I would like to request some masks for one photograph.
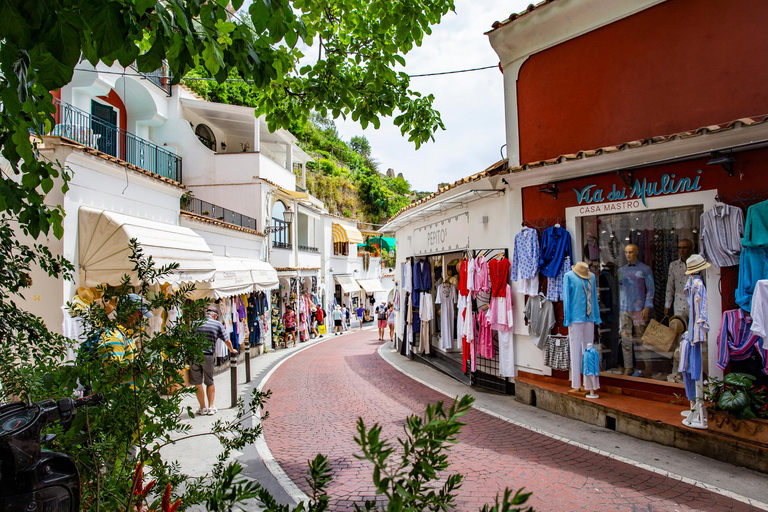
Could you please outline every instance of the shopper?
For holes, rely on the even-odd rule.
[[[341,307],[337,306],[336,307],[333,312],[334,328],[334,334],[337,335],[341,334],[342,328],[342,312]]]
[[[215,415],[217,410],[214,404],[215,396],[215,388],[213,375],[214,369],[215,347],[217,340],[221,339],[225,343],[233,357],[236,357],[237,353],[226,334],[223,324],[218,321],[218,310],[214,307],[207,309],[205,322],[197,328],[197,332],[206,336],[209,346],[203,351],[204,361],[202,365],[198,363],[190,363],[189,374],[190,385],[196,386],[196,395],[199,405],[196,415]],[[204,406],[206,395],[208,400],[208,407]]]
[[[341,317],[342,323],[342,330],[344,331],[348,330],[349,322],[349,312],[346,305],[343,305],[341,309],[342,319]]]
[[[316,316],[318,325],[318,329],[320,333],[319,338],[323,338],[323,329],[320,328],[320,326],[324,326],[325,316],[324,309],[323,311],[322,307],[318,306],[316,312]]]
[[[377,316],[379,336],[378,340],[384,340],[384,333],[387,326],[388,310],[386,305],[383,301],[378,307],[377,305],[375,312]]]
[[[364,317],[365,310],[361,304],[357,309],[356,311],[356,315],[359,322],[360,330],[362,330]]]
[[[390,340],[392,342],[394,338],[395,326],[395,314],[394,307],[392,302],[388,303],[387,318],[387,324],[389,328]]]
[[[288,337],[292,339],[294,347],[296,344],[296,333],[297,327],[296,323],[297,321],[296,316],[291,305],[286,306],[286,311],[283,316],[283,324],[285,329],[284,336],[284,344],[287,349]]]

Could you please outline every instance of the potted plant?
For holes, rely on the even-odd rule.
[[[708,428],[724,435],[763,445],[768,446],[768,392],[765,386],[758,387],[754,385],[755,377],[751,375],[742,373],[729,373],[722,381],[716,378],[710,378],[705,395],[708,405],[707,409],[709,416]]]

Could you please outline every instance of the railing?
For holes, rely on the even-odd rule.
[[[202,200],[197,198],[191,198],[187,199],[182,199],[181,206],[182,210],[230,224],[253,230],[257,230],[257,223],[256,219],[250,217]]]
[[[171,80],[170,73],[166,62],[164,60],[161,68],[155,71],[147,73],[139,71],[135,64],[131,64],[131,68],[135,70],[145,78],[164,91],[168,96],[172,96],[172,88],[170,84]]]
[[[180,182],[182,181],[182,158],[175,154],[145,139],[139,137],[93,115],[54,98],[54,102],[56,109],[54,116],[54,125],[51,130],[43,134],[65,137],[108,154],[153,173]]]
[[[300,251],[310,252],[314,253],[318,253],[319,249],[315,247],[300,245],[298,247]]]
[[[273,239],[272,246],[272,247],[277,248],[290,249],[292,248],[292,244],[288,242],[282,242],[274,240]]]

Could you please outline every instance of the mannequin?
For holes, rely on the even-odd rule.
[[[584,383],[584,387],[588,392],[586,398],[594,399],[599,397],[594,391],[599,388],[599,366],[600,356],[592,343],[588,343],[582,358],[582,370]]]
[[[707,310],[707,292],[700,274],[702,270],[707,269],[710,265],[700,254],[694,254],[687,259],[686,264],[688,278],[685,288],[685,294],[688,301],[689,311],[688,331],[683,334],[680,348],[681,353],[679,370],[682,374],[687,396],[691,404],[691,409],[682,423],[690,428],[707,429],[707,415],[705,406],[703,389],[702,344],[706,343],[709,329]]]
[[[625,247],[625,253],[627,264],[619,269],[620,297],[620,329],[622,350],[624,361],[624,375],[651,377],[651,360],[645,360],[643,370],[634,371],[633,354],[635,346],[641,344],[641,338],[648,323],[653,306],[654,294],[655,290],[652,269],[638,260],[639,250],[636,244],[630,244]]]
[[[582,361],[584,353],[594,340],[594,326],[601,323],[597,295],[595,276],[589,270],[587,263],[581,261],[575,265],[564,276],[563,288],[564,326],[569,327],[572,393],[582,393]],[[598,373],[599,371],[599,357],[598,359]]]

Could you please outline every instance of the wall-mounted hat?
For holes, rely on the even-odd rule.
[[[686,275],[690,275],[701,271],[711,266],[711,264],[705,261],[703,257],[699,254],[694,254],[688,258],[686,262]]]
[[[574,273],[580,277],[584,279],[588,279],[592,276],[588,266],[586,262],[578,262],[577,264],[572,266],[571,268]]]

